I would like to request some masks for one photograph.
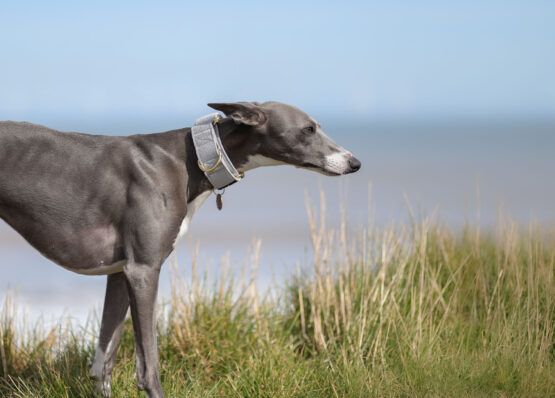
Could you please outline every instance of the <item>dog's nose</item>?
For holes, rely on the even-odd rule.
[[[361,166],[361,162],[356,158],[353,156],[351,156],[349,160],[349,165],[353,173],[359,170]]]

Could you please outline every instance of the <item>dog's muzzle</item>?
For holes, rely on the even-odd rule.
[[[350,153],[351,152],[343,151],[326,156],[325,159],[324,169],[326,173],[329,173],[333,175],[341,175],[353,173],[359,170],[361,166],[361,162]]]

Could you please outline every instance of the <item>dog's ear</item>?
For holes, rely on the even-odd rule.
[[[237,123],[252,126],[258,126],[264,124],[267,118],[262,108],[255,103],[247,102],[237,102],[235,103],[209,103],[208,106],[214,109],[222,112],[227,116],[232,118]]]

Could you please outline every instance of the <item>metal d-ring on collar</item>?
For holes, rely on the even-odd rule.
[[[238,181],[243,178],[243,173],[238,172],[227,155],[222,145],[218,129],[218,124],[221,119],[220,113],[212,113],[197,120],[191,130],[194,145],[198,160],[198,166],[204,173],[215,189],[219,190]]]
[[[221,151],[218,151],[218,158],[215,164],[211,166],[205,164],[200,160],[198,160],[198,165],[201,170],[205,173],[210,173],[214,171],[221,163]]]

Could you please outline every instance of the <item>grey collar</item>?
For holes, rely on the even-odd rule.
[[[193,141],[198,160],[198,166],[203,171],[207,178],[215,189],[222,189],[242,179],[243,173],[238,172],[230,160],[223,147],[218,130],[217,125],[221,118],[220,113],[212,113],[196,120],[195,125],[191,128]]]

